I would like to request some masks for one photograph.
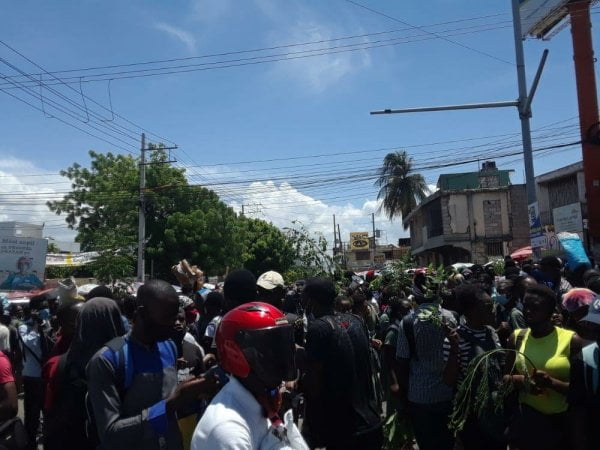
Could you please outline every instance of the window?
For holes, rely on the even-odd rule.
[[[504,253],[503,242],[492,242],[490,243],[486,243],[486,250],[487,256],[504,256]]]
[[[427,207],[427,216],[428,236],[429,238],[442,235],[443,233],[443,224],[442,217],[441,202],[439,198],[432,201]]]

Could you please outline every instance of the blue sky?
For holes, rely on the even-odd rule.
[[[190,169],[191,182],[241,182],[216,188],[235,209],[247,203],[246,212],[284,227],[299,219],[312,230],[330,234],[332,213],[341,221],[343,238],[350,231],[370,230],[370,213],[378,207],[372,180],[358,181],[358,169],[373,170],[386,153],[381,148],[404,147],[419,162],[458,160],[476,153],[475,144],[484,159],[498,154],[498,145],[518,151],[520,125],[515,109],[381,116],[369,116],[369,111],[377,109],[515,99],[517,91],[509,0],[436,0],[424,1],[360,0],[365,5],[413,25],[429,26],[426,33],[360,8],[344,0],[289,0],[73,1],[37,1],[3,2],[0,8],[4,23],[0,38],[49,71],[187,57],[326,40],[400,29],[405,31],[258,53],[264,55],[371,42],[402,36],[403,44],[214,70],[110,81],[110,92],[115,113],[177,143],[181,149],[173,153],[181,165],[201,166]],[[68,185],[41,184],[61,181],[58,176],[29,176],[55,172],[75,162],[88,163],[87,150],[110,151],[115,147],[71,128],[0,92],[0,173],[0,220],[45,220],[48,234],[66,239],[73,237],[37,200],[20,207],[1,199],[18,192],[40,199],[65,189]],[[551,52],[533,108],[533,129],[556,123],[535,133],[537,148],[578,140],[577,106],[570,34],[568,27],[549,41],[526,40],[525,47],[529,82],[545,47]],[[580,160],[580,148],[538,154],[534,165],[537,174]],[[82,83],[83,94],[108,108],[108,81]],[[390,242],[405,234],[397,220],[393,223],[378,215],[376,225]],[[28,73],[39,73],[39,69],[2,46],[0,57]],[[523,161],[514,157],[497,160],[499,166],[514,169],[513,182],[523,182]],[[429,184],[434,184],[441,172],[476,170],[477,163],[423,172]],[[348,175],[348,183],[306,187],[306,182],[317,176],[322,180],[329,172],[333,178]],[[61,85],[52,87],[75,102],[82,103],[77,82],[73,90]],[[182,63],[253,57],[250,53]],[[316,158],[286,159],[343,152],[352,154]],[[0,74],[15,75],[14,70],[0,62]],[[139,128],[117,119],[117,123],[139,133]],[[469,141],[465,139],[512,134],[516,135]],[[132,139],[124,138],[132,152],[138,144]],[[465,45],[494,56],[486,56],[460,46]],[[111,115],[88,101],[88,108]],[[278,161],[240,164],[236,162],[272,160]],[[431,145],[426,144],[461,140],[465,142]],[[11,90],[26,99],[24,91]],[[240,181],[261,180],[251,185]],[[29,98],[39,108],[42,102]],[[84,129],[89,125],[72,121]]]

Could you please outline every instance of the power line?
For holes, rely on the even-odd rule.
[[[225,61],[192,65],[188,65],[190,68],[180,68],[174,69],[170,67],[157,68],[148,70],[154,70],[156,73],[139,73],[143,70],[134,71],[130,74],[117,75],[110,73],[72,77],[66,77],[65,81],[61,80],[59,84],[74,84],[122,79],[142,78],[166,75],[204,71],[256,65],[260,64],[294,60],[322,56],[380,48],[430,40],[438,38],[436,37],[418,36],[414,39],[406,38],[397,38],[378,44],[372,45],[368,42],[366,43],[352,44],[350,48],[341,48],[337,50],[309,50],[299,53],[310,53],[297,55],[289,54],[281,54],[281,56],[273,55],[241,59],[245,62],[237,62],[229,63]],[[508,28],[510,25],[489,27],[473,31],[453,32],[448,34],[448,36],[458,36],[467,35],[480,32],[491,31]],[[39,81],[32,81],[31,85],[38,85]],[[46,86],[54,85],[59,83],[46,83]],[[67,81],[72,80],[76,78],[76,81]],[[263,59],[254,60],[261,57]],[[350,47],[348,46],[338,46],[341,47]]]
[[[114,116],[118,117],[126,122],[155,137],[165,142],[168,142],[174,145],[174,142],[150,131],[140,126],[120,115],[116,113],[111,108],[110,110],[103,105],[99,103],[94,99],[83,94],[83,92],[78,92],[72,87],[65,83],[59,78],[53,75],[41,66],[18,50],[1,40],[0,43],[1,44],[27,61],[50,76],[76,93],[89,100]],[[114,125],[123,129],[127,130],[127,128],[115,123]],[[107,116],[106,121],[112,121]],[[28,76],[24,72],[23,75]],[[43,85],[41,81],[39,85]],[[46,88],[49,85],[45,84]]]
[[[433,32],[425,30],[421,27],[413,25],[405,21],[389,15],[352,0],[343,0],[356,6],[364,9],[373,13],[418,30],[455,45],[476,53],[490,58],[505,64],[514,65],[513,63],[488,53],[458,42]]]

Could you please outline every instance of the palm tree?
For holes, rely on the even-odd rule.
[[[384,159],[383,164],[377,171],[379,177],[375,183],[375,187],[379,187],[378,200],[383,199],[380,210],[383,208],[389,219],[400,216],[407,217],[417,204],[426,198],[429,191],[424,178],[421,174],[413,173],[412,164],[412,160],[405,151],[398,151],[396,152],[387,154]]]

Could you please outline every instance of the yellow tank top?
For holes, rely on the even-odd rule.
[[[570,373],[570,344],[574,332],[556,326],[553,332],[542,338],[535,338],[530,335],[531,330],[527,329],[519,350],[530,358],[537,369],[544,371],[552,377],[562,381],[569,381]],[[555,414],[567,411],[568,406],[566,396],[551,389],[545,389],[539,396],[522,392],[519,397],[521,403],[525,404],[544,414]],[[534,369],[527,363],[528,370],[531,375]],[[519,335],[520,330],[515,330],[515,336]],[[518,355],[520,359],[524,359],[522,355]]]

